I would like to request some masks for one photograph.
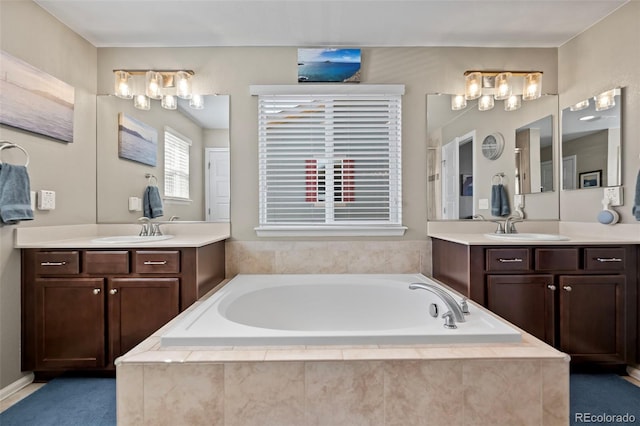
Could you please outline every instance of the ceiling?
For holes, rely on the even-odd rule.
[[[34,1],[96,47],[173,47],[196,46],[286,46],[309,47],[340,46],[471,46],[494,47],[559,47],[631,0],[341,0],[44,0]]]

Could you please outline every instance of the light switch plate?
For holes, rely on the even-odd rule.
[[[489,207],[489,200],[487,199],[479,199],[478,202],[478,208],[481,209],[488,209]]]

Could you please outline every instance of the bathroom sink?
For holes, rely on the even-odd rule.
[[[97,238],[92,240],[93,243],[125,244],[134,243],[143,243],[161,241],[170,239],[175,237],[172,235],[142,236],[139,236],[113,236]]]
[[[566,241],[570,239],[565,236],[557,234],[531,233],[516,233],[500,234],[490,233],[488,234],[484,234],[485,237],[498,240],[513,241]]]

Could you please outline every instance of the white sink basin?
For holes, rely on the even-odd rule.
[[[175,237],[172,235],[160,235],[156,236],[113,236],[97,238],[92,240],[93,243],[125,244],[135,243],[134,244],[160,241],[170,239]]]
[[[498,240],[513,241],[566,241],[570,239],[565,236],[557,234],[529,233],[499,234],[489,233],[491,234],[484,234],[485,237]]]

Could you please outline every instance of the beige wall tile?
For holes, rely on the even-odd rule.
[[[384,425],[384,378],[383,363],[375,360],[365,362],[307,362],[305,370],[306,411],[306,426],[347,426],[380,426]]]
[[[462,361],[387,361],[385,365],[385,426],[418,426],[463,425],[463,414]]]
[[[542,379],[540,369],[540,362],[536,360],[470,360],[463,362],[464,410],[465,424],[484,425],[490,426],[499,425],[542,425],[542,401],[541,397],[542,385]]]
[[[154,364],[144,366],[144,425],[162,426],[189,425],[223,426],[225,422],[224,409],[224,364]]]
[[[137,426],[143,424],[144,403],[143,398],[144,393],[143,389],[144,381],[144,367],[141,365],[133,365],[121,364],[116,367],[116,380],[117,424],[123,426]]]
[[[564,360],[544,361],[540,361],[542,373],[542,394],[543,424],[548,425],[565,424],[570,415],[569,390],[569,360]]]
[[[271,362],[269,363],[225,363],[225,406],[226,426],[295,426],[304,424],[304,362]]]

